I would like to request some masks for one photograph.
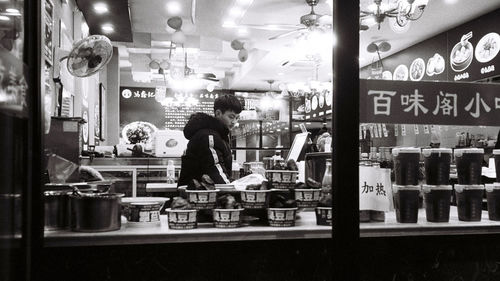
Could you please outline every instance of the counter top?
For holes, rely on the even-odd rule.
[[[425,209],[419,209],[418,219],[418,223],[397,223],[396,218],[395,211],[386,213],[386,217],[385,222],[360,223],[360,237],[385,237],[410,236],[452,235],[479,234],[487,234],[500,233],[500,221],[489,221],[487,211],[482,211],[482,220],[477,222],[466,222],[458,220],[457,206],[450,206],[450,222],[440,223],[427,222],[426,218]]]
[[[197,229],[185,230],[174,230],[168,229],[167,215],[161,215],[161,226],[136,227],[127,222],[123,222],[120,230],[108,232],[92,233],[83,233],[67,231],[45,231],[45,247],[52,247],[80,246],[113,245],[149,244],[172,243],[201,242],[215,242],[234,241],[257,240],[292,239],[306,239],[331,238],[331,226],[318,226],[316,223],[315,213],[310,211],[299,212],[299,217],[296,221],[296,226],[292,227],[248,226],[243,226],[239,228],[226,229],[222,228],[215,228],[212,223],[199,223]]]

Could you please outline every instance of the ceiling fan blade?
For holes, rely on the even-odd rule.
[[[288,36],[299,31],[307,29],[308,28],[300,28],[295,30],[294,30],[280,34],[269,38],[268,40],[273,40],[284,37]]]
[[[331,25],[329,26],[333,25],[333,17],[330,15],[324,15],[320,17],[317,21],[318,24],[321,25]]]
[[[239,28],[248,28],[262,30],[288,30],[300,27],[302,25],[284,24],[241,24],[234,27]]]
[[[211,81],[217,82],[220,80],[216,78],[215,74],[211,73],[199,73],[195,75],[197,76],[196,77],[200,79],[210,80]]]

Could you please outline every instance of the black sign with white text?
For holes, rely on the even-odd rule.
[[[447,82],[410,82],[375,80],[360,80],[360,123],[367,123],[428,124],[453,125],[475,125],[500,126],[500,85],[496,84]]]

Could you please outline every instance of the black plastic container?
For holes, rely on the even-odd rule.
[[[454,186],[456,194],[457,202],[458,216],[460,221],[480,221],[482,214],[482,204],[483,194],[485,189],[483,185],[462,185],[458,184]]]
[[[419,202],[420,186],[416,185],[404,185],[406,186],[398,185],[393,185],[393,189],[394,205],[396,213],[397,222],[404,223],[417,223],[418,219],[418,210]]]
[[[448,185],[449,183],[450,166],[452,153],[452,149],[446,148],[433,148],[431,149],[423,149],[422,153],[424,157],[425,177],[426,184],[431,185]]]
[[[394,148],[392,151],[394,162],[394,166],[395,180],[397,185],[417,185],[418,183],[419,168],[420,152],[420,148],[404,147],[399,148]]]
[[[496,182],[500,182],[500,149],[497,149],[493,150],[494,159],[495,159],[496,177]]]
[[[500,221],[500,183],[498,182],[496,183],[490,184],[486,184],[485,190],[486,188],[487,204],[488,210],[489,220],[498,221]]]
[[[432,222],[448,222],[450,213],[450,205],[452,190],[452,185],[425,185],[422,187],[426,212],[426,217],[427,221]]]
[[[482,162],[483,161],[484,149],[472,148],[466,149],[455,149],[454,153],[457,171],[458,184],[463,185],[477,185],[481,184]]]

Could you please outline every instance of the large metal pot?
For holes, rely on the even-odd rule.
[[[65,229],[69,227],[69,195],[72,191],[71,184],[67,183],[49,183],[45,184],[44,197],[44,222],[45,230],[54,230]]]
[[[100,232],[118,230],[121,226],[121,198],[125,194],[117,193],[83,193],[76,190],[70,195],[71,213],[71,230],[79,232]]]

